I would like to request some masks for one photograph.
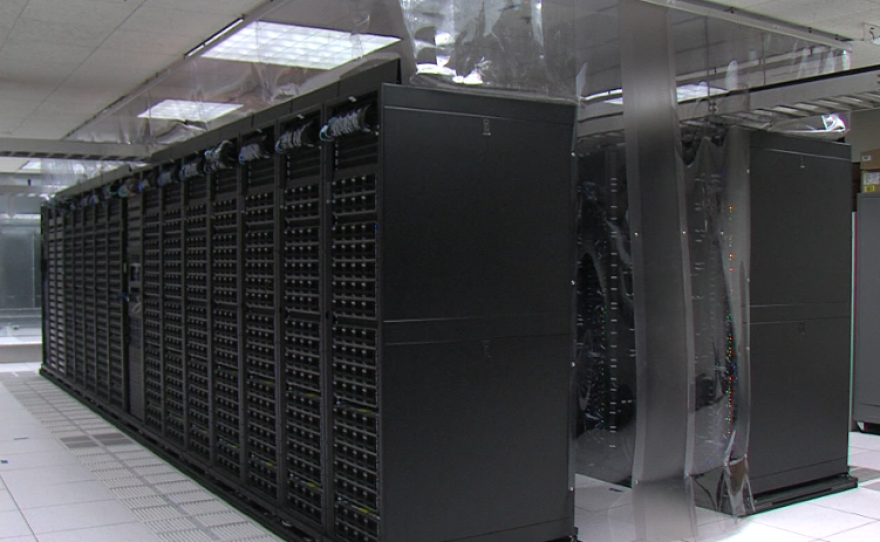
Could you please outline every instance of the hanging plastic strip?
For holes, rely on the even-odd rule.
[[[276,153],[285,153],[297,149],[314,147],[317,142],[316,125],[314,121],[310,121],[306,123],[284,132],[276,143],[275,147]]]

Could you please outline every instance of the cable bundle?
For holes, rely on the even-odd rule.
[[[264,148],[266,137],[264,134],[259,140],[242,146],[239,155],[239,163],[243,165],[253,161],[266,159],[271,157],[271,153]]]
[[[285,153],[295,149],[306,147],[310,148],[314,147],[315,143],[313,135],[306,132],[315,127],[314,120],[307,123],[292,130],[284,132],[276,144],[275,149],[277,153]]]
[[[336,117],[331,118],[326,126],[323,127],[320,133],[320,140],[327,142],[332,141],[339,137],[361,132],[362,133],[369,133],[372,129],[367,120],[367,116],[372,106],[368,105],[363,107]]]
[[[127,199],[133,195],[135,191],[136,179],[132,178],[129,178],[120,186],[117,192],[118,196],[123,199]]]
[[[184,181],[204,175],[204,162],[202,158],[197,158],[184,163],[180,168],[178,176],[182,182]]]
[[[215,172],[233,168],[236,164],[236,159],[234,155],[234,146],[231,141],[227,140],[215,148],[205,151],[205,156],[206,164],[205,168],[206,172]]]

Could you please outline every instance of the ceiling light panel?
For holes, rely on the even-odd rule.
[[[347,32],[259,21],[246,26],[233,35],[209,50],[202,56],[209,58],[254,63],[261,63],[322,70],[329,70],[398,42],[400,38],[367,34],[354,35]]]
[[[209,122],[232,112],[244,106],[243,105],[222,103],[188,101],[184,100],[165,100],[137,116],[141,118],[204,122]]]

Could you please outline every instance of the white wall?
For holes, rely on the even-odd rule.
[[[851,121],[851,130],[846,139],[849,144],[853,146],[853,161],[858,163],[862,152],[875,149],[880,149],[880,109],[852,113]]]

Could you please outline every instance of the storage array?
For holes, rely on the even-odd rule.
[[[69,203],[65,208],[44,208],[43,215],[45,270],[45,365],[52,371],[75,383],[82,394],[118,409],[123,407],[127,397],[125,378],[126,355],[124,339],[126,319],[124,312],[124,266],[125,207],[123,201],[93,194]]]
[[[333,324],[331,332],[333,405],[334,490],[337,496],[336,529],[342,539],[358,542],[378,541],[380,526],[379,486],[381,482],[378,461],[378,388],[376,359],[378,320],[376,292],[378,259],[376,237],[378,226],[377,189],[376,178],[379,159],[378,138],[373,130],[376,104],[344,106],[334,111],[334,118],[355,119],[356,133],[334,142],[330,191],[332,222],[330,239],[331,255],[331,305]]]
[[[185,275],[184,300],[184,317],[186,329],[185,359],[186,381],[186,429],[188,433],[187,451],[203,461],[211,461],[211,419],[209,347],[209,324],[208,289],[209,285],[208,220],[208,178],[202,174],[187,180],[184,186],[184,271]]]
[[[111,180],[106,200],[101,185],[85,195],[103,194],[96,202],[74,210],[47,209],[48,261],[48,336],[57,338],[48,348],[44,374],[87,398],[113,420],[293,541],[398,542],[421,537],[406,526],[428,508],[447,517],[441,523],[465,537],[480,535],[488,542],[503,542],[498,517],[440,500],[430,505],[418,490],[441,465],[452,487],[443,498],[470,498],[480,474],[494,470],[492,454],[437,447],[435,457],[418,450],[405,461],[389,456],[383,431],[395,438],[411,433],[408,401],[460,398],[462,410],[477,410],[473,393],[423,377],[412,391],[398,381],[423,359],[400,360],[402,335],[392,342],[382,339],[386,322],[383,282],[383,262],[400,262],[383,253],[383,171],[389,171],[389,151],[407,161],[413,150],[383,148],[383,92],[392,87],[372,83],[355,92],[323,91],[323,98],[307,97],[217,133],[211,133],[156,156],[156,167]],[[567,390],[571,359],[570,288],[574,260],[563,242],[548,262],[558,274],[558,288],[549,297],[561,325],[537,342],[557,345],[555,357],[543,352],[516,358],[499,378],[460,383],[486,388],[489,404],[535,405],[556,412],[553,421],[537,416],[522,425],[542,450],[549,445],[548,470],[536,469],[535,478],[500,499],[499,510],[530,510],[504,529],[534,532],[534,542],[566,539],[572,532],[572,500],[567,462]],[[502,323],[484,340],[485,331],[424,336],[422,348],[453,348],[449,363],[482,364],[483,340],[505,345],[506,338],[538,333],[531,317],[514,332],[503,326],[524,312],[508,303],[517,316],[451,314],[452,329],[466,329],[482,317]],[[564,144],[551,156],[560,178],[553,189],[560,236],[572,238],[569,149]],[[473,441],[474,450],[509,449],[515,434],[502,431],[507,422],[497,418]],[[438,406],[423,421],[422,428],[438,427],[437,438],[456,423],[454,411]],[[509,393],[504,390],[550,359],[542,384]],[[452,122],[468,118],[453,111],[468,98],[416,93],[414,97],[438,98],[438,107],[453,107]],[[552,127],[568,141],[572,124],[566,107],[542,104],[565,120]],[[129,351],[129,364],[96,367],[89,358]],[[115,263],[85,262],[83,254],[110,252]],[[120,380],[131,388],[121,405],[111,389]],[[522,461],[534,455],[530,444],[506,455]],[[535,508],[528,488],[545,493],[553,495]],[[519,249],[541,245],[535,234],[527,243],[517,241],[516,258],[525,257]],[[423,540],[452,540],[450,532],[441,530]],[[536,185],[540,177],[528,171],[522,181]],[[430,330],[437,318],[419,313]],[[448,191],[441,183],[430,186],[430,193]],[[409,236],[408,225],[387,229]],[[478,212],[464,193],[466,212]],[[506,146],[500,143],[490,150],[500,157]],[[67,228],[88,234],[67,238]],[[56,292],[57,284],[72,285],[71,291]],[[383,387],[383,375],[399,384]],[[481,119],[475,137],[485,138]],[[89,391],[110,385],[109,393]],[[396,303],[410,292],[397,291]],[[418,263],[412,272],[428,272]],[[129,220],[119,228],[119,214]],[[497,346],[501,362],[506,347]],[[513,171],[506,180],[519,183]],[[519,218],[523,209],[508,210]]]

